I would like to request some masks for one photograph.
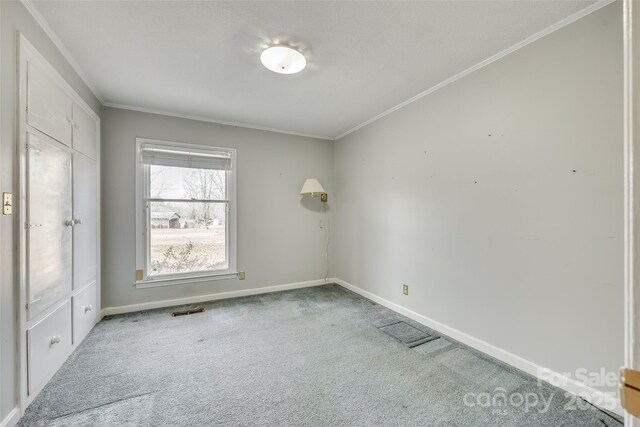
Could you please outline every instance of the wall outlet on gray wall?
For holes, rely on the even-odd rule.
[[[409,289],[408,290],[408,286],[407,284],[403,284],[403,293],[404,295],[408,295]]]

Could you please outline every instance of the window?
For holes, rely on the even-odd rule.
[[[236,275],[235,251],[236,243],[235,188],[235,150],[231,149],[151,140],[137,138],[137,268],[136,281],[143,286],[163,282],[189,282],[199,279],[208,280]]]

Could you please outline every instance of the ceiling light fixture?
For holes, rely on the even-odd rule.
[[[282,74],[293,74],[302,71],[306,65],[306,59],[302,53],[288,46],[278,45],[266,48],[262,53],[260,59],[263,65],[268,69],[274,72]]]

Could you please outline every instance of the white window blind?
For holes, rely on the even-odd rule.
[[[202,169],[227,170],[231,170],[231,158],[229,153],[205,151],[191,148],[185,149],[170,147],[163,145],[148,143],[141,146],[141,159],[143,164],[152,165],[193,168]]]

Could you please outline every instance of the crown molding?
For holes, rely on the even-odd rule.
[[[466,69],[389,109],[334,137],[294,132],[280,129],[243,123],[220,120],[208,117],[182,114],[156,109],[113,103],[105,102],[95,85],[91,82],[65,46],[40,13],[31,0],[20,0],[76,72],[103,106],[200,121],[245,128],[332,141],[336,141],[402,108],[500,59],[598,10],[612,3],[617,0],[598,0],[585,8],[542,30],[482,61]]]
[[[612,3],[617,0],[599,0],[585,8],[542,30],[513,45],[486,59],[466,69],[422,92],[391,108],[342,133],[334,138],[336,141],[400,109],[454,82],[508,55],[586,16]]]
[[[73,57],[66,47],[41,14],[31,0],[20,0],[27,10],[32,16],[67,61],[100,103],[104,105],[104,100],[94,84],[86,75],[78,63]]]
[[[159,115],[212,123],[223,125],[270,132],[292,135],[310,138],[333,141],[334,139],[328,136],[300,133],[281,129],[243,123],[214,119],[209,117],[176,113],[163,110],[106,102],[102,104],[105,107],[121,109]]]

